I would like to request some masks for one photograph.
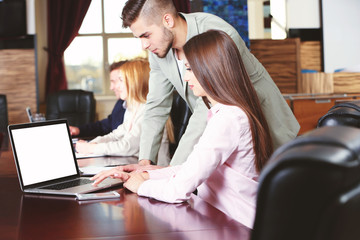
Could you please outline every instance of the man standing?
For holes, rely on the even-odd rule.
[[[277,87],[263,66],[250,52],[236,30],[230,25],[219,17],[205,13],[196,13],[186,14],[177,12],[172,0],[129,0],[122,11],[123,27],[130,27],[135,37],[141,39],[142,47],[150,52],[149,57],[151,71],[149,83],[149,92],[146,105],[146,110],[143,123],[139,155],[140,165],[147,165],[154,162],[160,145],[163,129],[171,109],[172,99],[172,93],[175,88],[187,103],[192,112],[190,120],[186,130],[171,161],[171,165],[176,165],[184,162],[198,140],[205,128],[208,110],[202,100],[194,96],[187,83],[182,80],[185,71],[183,47],[187,40],[210,29],[224,30],[235,42],[240,52],[248,74],[255,88],[270,129],[271,135],[275,149],[283,144],[296,137],[300,127],[294,116]]]

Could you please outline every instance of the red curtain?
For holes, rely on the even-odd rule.
[[[190,13],[190,1],[188,0],[173,0],[174,3],[177,10],[180,12],[186,13]]]
[[[48,0],[47,2],[48,36],[48,62],[46,78],[46,95],[60,90],[67,89],[67,84],[63,59],[63,53],[77,35],[83,20],[92,0]]]

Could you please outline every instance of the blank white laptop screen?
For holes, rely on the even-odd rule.
[[[12,131],[14,147],[15,147],[20,170],[24,186],[25,186],[59,178],[77,174],[77,171],[72,150],[71,142],[69,139],[66,123],[61,123],[57,124],[19,129],[13,129]]]

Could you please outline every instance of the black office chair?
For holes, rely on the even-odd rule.
[[[268,164],[260,173],[256,215],[251,240],[340,240],[351,240],[360,239],[360,152],[360,129],[343,126],[326,127],[322,127],[302,136],[279,148],[272,156]]]
[[[8,115],[7,100],[6,95],[4,95],[0,94],[0,132],[5,132],[7,131],[8,121]]]
[[[170,144],[169,149],[170,147],[170,156],[174,156],[173,155],[176,149],[181,138],[185,131],[192,113],[187,104],[177,92],[178,91],[174,91],[173,95],[173,99],[172,108],[170,114],[171,118],[174,128],[174,134],[175,142]]]
[[[46,108],[46,119],[48,120],[64,118],[68,120],[69,124],[73,126],[77,126],[88,123],[94,122],[95,118],[96,106],[96,102],[93,93],[88,91],[80,90],[63,90],[56,93],[52,94],[47,97]]]
[[[318,121],[317,127],[330,126],[336,126],[340,125],[345,126],[350,126],[360,128],[360,101],[350,101],[352,102],[347,102],[339,103],[332,107],[325,115],[321,117]]]
[[[3,144],[6,140],[5,139],[7,135],[8,117],[8,112],[6,95],[4,95],[0,94],[0,151],[2,148]]]

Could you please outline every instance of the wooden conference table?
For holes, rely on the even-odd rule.
[[[109,201],[92,201],[85,203],[80,203],[72,198],[54,199],[42,197],[44,196],[23,194],[20,189],[11,149],[2,147],[0,155],[0,239],[151,239],[155,240],[168,239],[219,239],[223,240],[230,239],[250,239],[250,230],[241,224],[229,218],[221,212],[207,204],[195,195],[187,202],[179,204],[169,204],[146,198],[140,197],[122,188],[116,189],[121,195],[120,199]],[[126,158],[113,157],[110,161],[108,158],[99,158],[78,160],[79,166],[108,164],[108,162],[127,161]]]

